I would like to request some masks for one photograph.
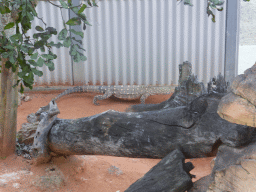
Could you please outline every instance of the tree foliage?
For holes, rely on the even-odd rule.
[[[83,29],[86,29],[86,25],[90,25],[86,18],[85,14],[83,13],[86,8],[97,6],[95,0],[87,0],[86,4],[81,4],[77,6],[73,6],[72,1],[68,0],[65,3],[63,0],[59,0],[61,5],[57,5],[49,1],[48,2],[57,7],[62,11],[62,9],[69,9],[77,15],[67,21],[63,20],[63,29],[58,33],[54,27],[48,27],[46,23],[40,18],[39,18],[35,9],[37,2],[30,0],[3,0],[0,4],[0,14],[11,14],[14,21],[7,24],[1,32],[0,45],[0,53],[2,58],[8,58],[6,65],[7,68],[11,68],[13,72],[20,69],[18,73],[19,79],[15,86],[20,85],[20,91],[23,92],[23,85],[31,89],[34,82],[34,75],[42,76],[43,75],[42,71],[38,70],[37,67],[47,66],[50,71],[54,71],[54,65],[53,60],[57,58],[57,55],[52,52],[53,47],[59,48],[64,47],[70,48],[70,54],[73,58],[75,62],[83,61],[87,60],[83,53],[84,49],[82,47],[82,41],[73,37],[71,39],[70,34],[72,33],[83,38],[85,33],[70,28],[69,26],[83,25]],[[31,28],[31,23],[36,17],[44,23],[44,26],[36,26],[35,29],[37,32],[33,34],[32,38],[26,35],[27,31]],[[13,27],[16,27],[16,34],[9,37],[6,36],[5,31]],[[57,35],[59,40],[57,43],[49,40],[53,35]]]
[[[61,5],[57,5],[52,2],[47,0],[51,5],[58,7],[62,12],[62,9],[70,9],[77,16],[65,21],[62,16],[63,22],[63,29],[58,33],[54,27],[48,27],[46,23],[40,18],[39,18],[35,9],[37,5],[37,0],[0,0],[0,14],[10,14],[14,20],[14,22],[10,22],[5,25],[3,30],[0,35],[0,52],[1,58],[8,58],[6,65],[7,68],[11,68],[13,72],[19,69],[18,76],[19,78],[14,86],[20,85],[20,93],[24,90],[23,85],[32,89],[34,81],[34,75],[42,76],[44,74],[37,68],[46,65],[50,71],[54,71],[54,65],[53,60],[57,58],[57,55],[52,52],[53,47],[59,48],[63,47],[70,48],[69,52],[75,62],[84,61],[88,58],[83,54],[82,41],[69,35],[72,33],[83,38],[85,34],[81,31],[76,31],[68,26],[78,26],[82,25],[84,30],[86,29],[86,25],[90,25],[84,13],[83,13],[86,8],[97,6],[95,0],[86,0],[86,2],[76,6],[72,5],[72,0],[62,1],[64,0],[59,0]],[[223,8],[222,6],[224,1],[214,0],[208,0],[207,12],[208,16],[212,15],[212,21],[215,22],[215,16],[211,10],[215,9],[222,12]],[[27,31],[31,28],[31,24],[35,17],[39,19],[44,23],[44,26],[36,26],[35,29],[37,32],[33,34],[33,38],[26,35]],[[16,33],[8,38],[5,31],[13,27],[16,27]],[[59,42],[54,42],[49,40],[53,35],[57,35]],[[189,0],[184,0],[185,5],[194,6]],[[246,2],[250,0],[242,0]],[[183,0],[176,0],[182,2]]]
[[[225,1],[215,0],[207,0],[208,2],[207,7],[207,11],[206,11],[208,16],[212,15],[210,16],[212,16],[212,22],[216,22],[215,19],[215,15],[212,10],[217,9],[215,10],[222,11],[223,11],[223,7],[220,7],[223,5]],[[193,3],[192,5],[191,0],[184,0],[184,3],[186,5],[194,6],[193,5]],[[251,0],[242,0],[244,1],[248,1],[248,2]],[[182,2],[183,0],[176,0]]]

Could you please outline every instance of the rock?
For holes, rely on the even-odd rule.
[[[22,100],[26,102],[32,99],[28,96],[24,96],[26,95],[20,93],[19,91],[18,93],[18,103],[19,107],[21,104],[21,100]]]
[[[230,191],[234,192],[247,191],[256,191],[256,143],[253,143],[248,146],[240,148],[234,148],[224,145],[220,147],[217,156],[215,165],[212,173],[213,181],[209,186],[207,192],[217,192]]]
[[[23,100],[26,102],[30,100],[31,100],[30,96],[25,96]]]
[[[245,71],[244,74],[237,76],[234,80],[231,86],[231,92],[221,99],[220,103],[219,104],[217,113],[221,116],[220,117],[232,123],[235,123],[249,126],[254,127],[256,127],[256,71],[256,62],[253,66]]]
[[[217,192],[230,191],[235,192],[252,191],[256,191],[256,135],[254,134],[255,140],[247,146],[236,148],[225,145],[221,145],[218,150],[216,158],[214,167],[211,174],[195,182],[193,188],[188,191],[191,192]]]
[[[255,123],[256,111],[255,106],[253,105],[245,99],[236,95],[232,92],[222,98],[219,104],[217,113],[221,116],[220,117],[230,122],[239,124],[243,125],[247,125],[253,127],[255,127]]]
[[[141,178],[131,185],[125,192],[142,192],[171,191],[175,191],[184,192],[192,187],[192,175],[189,173],[194,167],[191,162],[185,163],[185,158],[183,154],[177,148],[165,157],[155,166]]]
[[[211,176],[209,175],[204,177],[203,177],[194,183],[193,182],[193,187],[189,190],[187,191],[190,192],[206,192],[211,180]]]
[[[210,165],[210,166],[213,170],[214,164],[215,166],[216,157],[215,157],[211,160]]]

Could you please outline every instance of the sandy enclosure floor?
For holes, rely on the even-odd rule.
[[[4,160],[0,160],[0,192],[13,191],[13,192],[52,191],[57,191],[74,192],[78,191],[95,192],[121,192],[128,188],[131,184],[140,178],[161,160],[159,159],[125,158],[121,157],[84,155],[82,156],[71,156],[65,159],[64,157],[55,158],[48,164],[37,166],[33,165],[30,160],[14,155],[8,157]],[[75,93],[60,99],[57,103],[60,110],[59,118],[66,119],[72,119],[90,116],[103,112],[110,109],[122,112],[131,105],[139,104],[139,100],[131,101],[126,101],[114,99],[110,99],[99,101],[100,106],[96,106],[92,104],[93,97],[97,94],[79,93]],[[18,121],[17,130],[21,128],[22,123],[27,123],[26,118],[28,114],[35,112],[42,106],[47,105],[54,96],[61,92],[50,93],[44,92],[30,92],[25,94],[33,98],[27,102],[22,102],[18,109]],[[196,167],[190,172],[196,176],[195,181],[211,173],[210,162],[214,157],[209,158],[189,159],[185,161],[191,161]],[[169,98],[171,95],[150,96],[145,103],[159,103]]]

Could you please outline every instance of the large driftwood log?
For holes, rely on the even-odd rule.
[[[67,120],[57,119],[51,129],[48,136],[50,150],[58,154],[68,155],[75,154],[88,154],[107,155],[131,157],[163,158],[173,150],[179,148],[184,154],[186,158],[204,157],[211,155],[214,144],[219,143],[224,143],[230,146],[236,147],[241,146],[249,142],[255,129],[250,127],[230,123],[220,118],[217,112],[218,104],[222,96],[218,94],[212,94],[199,97],[188,106],[183,106],[175,108],[169,108],[156,111],[152,111],[136,113],[122,113],[111,110],[94,116],[72,120]]]

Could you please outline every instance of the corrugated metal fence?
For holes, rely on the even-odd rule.
[[[93,84],[143,84],[147,85],[164,84],[177,84],[179,75],[178,70],[178,65],[186,61],[192,62],[192,72],[198,76],[199,80],[205,83],[212,77],[216,75],[220,72],[224,74],[226,15],[226,2],[224,5],[224,11],[220,12],[216,11],[216,23],[213,23],[206,13],[207,1],[193,1],[193,7],[183,5],[175,0],[103,0],[98,3],[99,7],[87,9],[85,14],[92,25],[86,29],[83,43],[86,50],[85,54],[89,60],[82,63],[73,63],[68,54],[68,50],[63,48],[57,51],[58,58],[55,64],[56,70],[50,73],[47,68],[43,68],[44,75],[40,78],[36,76],[35,81],[37,85],[61,85],[66,84],[71,85],[92,83]],[[40,17],[47,21],[48,26],[54,26],[59,30],[63,29],[60,11],[46,2],[40,2],[37,8]],[[63,15],[66,20],[69,16],[67,11]],[[34,26],[40,23],[39,20]]]

